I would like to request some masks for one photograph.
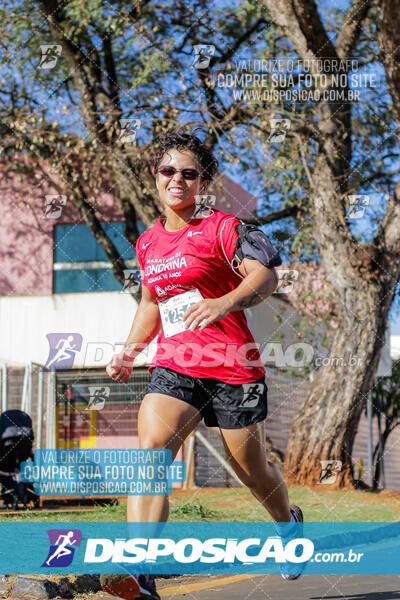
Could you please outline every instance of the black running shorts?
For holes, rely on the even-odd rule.
[[[216,379],[191,377],[163,367],[154,367],[151,379],[145,393],[160,393],[180,399],[195,407],[201,412],[206,426],[227,429],[237,429],[263,421],[267,415],[267,386],[265,382],[265,376],[251,383],[235,384],[229,384]]]

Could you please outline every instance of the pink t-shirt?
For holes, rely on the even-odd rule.
[[[171,297],[197,288],[204,298],[219,298],[237,287],[243,279],[230,265],[236,247],[237,233],[234,228],[240,221],[233,215],[215,210],[210,216],[192,220],[187,226],[175,232],[166,231],[160,218],[152,228],[145,231],[137,240],[136,251],[141,271],[141,281],[157,299],[158,303],[167,301]],[[229,312],[225,318],[208,326],[202,331],[187,330],[165,338],[163,330],[158,337],[157,351],[149,370],[156,366],[166,367],[180,373],[200,378],[211,378],[234,384],[239,384],[257,380],[266,373],[260,359],[260,354],[249,328],[243,311]]]

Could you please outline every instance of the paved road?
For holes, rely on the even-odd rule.
[[[236,580],[228,583],[230,577],[210,578],[200,578],[194,583],[190,583],[188,579],[184,584],[178,584],[178,580],[173,580],[162,582],[160,592],[163,600],[170,600],[174,598],[187,598],[191,600],[400,600],[400,575],[370,575],[366,576],[354,575],[306,575],[295,581],[287,582],[277,575],[269,575]],[[197,588],[206,586],[206,590]]]

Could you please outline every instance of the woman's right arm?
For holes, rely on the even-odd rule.
[[[156,299],[145,286],[142,286],[142,297],[133,320],[132,326],[123,350],[119,353],[113,356],[112,361],[106,366],[106,371],[113,380],[122,383],[128,383],[131,375],[133,362],[137,355],[144,350],[147,345],[153,340],[160,330],[161,326],[161,319]]]

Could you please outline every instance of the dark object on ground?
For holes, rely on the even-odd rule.
[[[34,436],[31,417],[24,412],[19,410],[10,410],[3,412],[0,416],[0,482],[2,490],[1,493],[4,508],[11,506],[14,510],[18,509],[21,503],[26,509],[29,502],[33,502],[34,507],[39,505],[39,498],[34,491],[32,483],[20,482],[20,466],[22,462],[29,460],[33,460],[33,444]]]

